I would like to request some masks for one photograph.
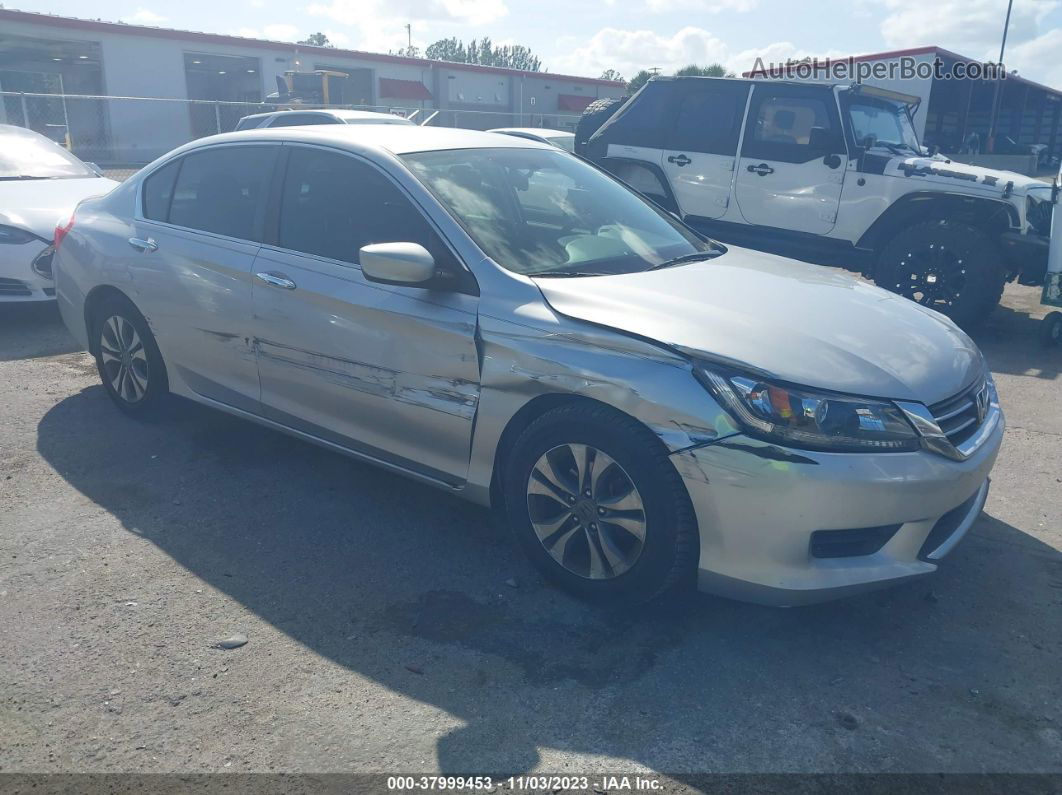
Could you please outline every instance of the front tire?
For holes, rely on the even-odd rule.
[[[544,575],[567,590],[588,600],[618,604],[635,604],[650,601],[693,581],[699,550],[697,524],[686,489],[660,440],[637,421],[609,407],[575,403],[548,412],[529,425],[518,438],[509,456],[505,480],[505,498],[508,521],[523,550]]]
[[[132,416],[147,417],[155,414],[168,394],[168,382],[165,367],[156,342],[145,319],[128,299],[115,296],[104,299],[95,309],[92,320],[92,350],[103,386],[114,403],[121,411]]]
[[[901,231],[882,248],[873,276],[876,284],[945,314],[963,328],[974,328],[985,320],[1001,299],[1006,275],[998,248],[987,234],[967,224],[938,220],[916,225]]]

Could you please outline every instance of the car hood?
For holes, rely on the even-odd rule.
[[[63,216],[67,216],[81,200],[107,193],[120,183],[101,177],[97,178],[74,178],[35,180],[0,180],[0,224],[24,229],[48,241],[52,241],[57,223]]]
[[[884,170],[885,175],[911,178],[939,185],[948,185],[954,190],[960,190],[962,185],[974,187],[978,192],[995,193],[1001,195],[1008,184],[1012,193],[1021,194],[1034,187],[1042,187],[1044,183],[1034,178],[1014,172],[960,163],[938,155],[933,157],[897,156],[888,161]]]
[[[984,365],[975,344],[946,317],[908,300],[865,283],[839,271],[731,246],[724,255],[712,260],[644,273],[568,279],[542,278],[534,279],[551,308],[564,315],[658,341],[689,355],[745,365],[785,381],[853,394],[934,404],[957,393],[972,382]]]

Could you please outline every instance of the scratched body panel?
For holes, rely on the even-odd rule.
[[[355,447],[386,451],[396,460],[450,482],[462,482],[467,474],[470,432],[479,396],[478,359],[475,346],[476,298],[468,295],[370,284],[356,266],[265,247],[256,259],[255,270],[282,270],[299,286],[293,291],[254,284],[255,334],[264,416],[289,425],[297,417],[301,430],[316,435],[347,440]]]

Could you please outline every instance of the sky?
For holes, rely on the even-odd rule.
[[[406,23],[411,24],[413,45],[423,48],[437,39],[456,36],[464,40],[487,35],[497,44],[522,44],[531,48],[548,71],[594,77],[611,68],[628,78],[643,68],[657,67],[666,73],[690,63],[721,63],[738,73],[751,67],[758,56],[767,63],[808,56],[823,58],[935,44],[976,59],[996,60],[1008,0],[819,0],[810,3],[791,0],[445,0],[185,0],[46,0],[7,0],[7,8],[201,31],[292,41],[321,30],[338,46],[383,53],[406,45]],[[1005,60],[1007,67],[1030,79],[1062,89],[1062,0],[1015,0]]]

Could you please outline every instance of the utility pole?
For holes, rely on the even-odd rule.
[[[411,41],[411,23],[406,23],[405,27],[407,30],[407,55],[409,54],[412,48]]]
[[[1005,78],[1004,55],[1012,8],[1014,0],[1008,0],[1008,6],[1002,38],[999,60],[999,72],[996,77],[987,143],[990,152],[995,152],[995,141],[998,116],[1001,100],[1001,84]]]

